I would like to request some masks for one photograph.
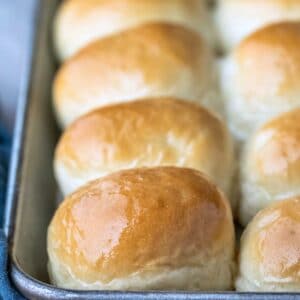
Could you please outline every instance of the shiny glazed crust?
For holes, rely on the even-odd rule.
[[[222,190],[229,194],[234,170],[234,163],[233,142],[225,124],[217,117],[204,108],[192,103],[172,98],[158,98],[156,99],[147,99],[109,106],[96,110],[82,117],[73,123],[63,134],[57,146],[54,164],[56,176],[62,191],[67,194],[89,181],[119,170],[138,167],[168,165],[189,167],[200,170],[210,176]]]
[[[229,204],[220,191],[200,172],[190,169],[169,167],[135,169],[118,172],[92,182],[67,197],[58,209],[49,227],[48,238],[49,269],[53,283],[61,287],[81,289],[163,289],[227,289],[231,287],[234,246],[234,229]]]
[[[284,112],[300,106],[300,22],[283,22],[266,27],[253,34],[243,41],[235,50],[233,54],[226,58],[223,62],[221,70],[221,80],[223,93],[227,103],[226,107],[228,118],[232,131],[236,137],[242,140],[246,140],[253,131],[266,122]]]
[[[281,201],[259,212],[248,226],[242,237],[240,257],[239,274],[236,285],[238,291],[277,292],[300,292],[300,199],[296,197],[287,200]]]
[[[247,224],[252,217],[261,209],[265,207],[271,203],[288,197],[300,195],[300,109],[296,109],[271,120],[256,132],[246,145],[241,165],[242,171],[242,197],[240,207],[240,219],[243,224]]]
[[[97,108],[106,105],[121,102],[126,102],[145,97],[172,96],[200,103],[216,111],[222,112],[222,103],[216,89],[216,77],[211,52],[205,43],[197,34],[182,27],[168,24],[158,23],[147,25],[121,33],[112,37],[96,41],[85,48],[65,63],[59,70],[56,76],[53,87],[53,94],[54,106],[59,123],[64,127],[80,116]]]
[[[62,2],[57,13],[54,24],[54,42],[57,55],[61,61],[73,55],[86,45],[95,40],[102,38],[151,22],[164,22],[181,25],[198,33],[212,43],[213,39],[212,29],[212,25],[209,18],[206,5],[203,0],[134,0],[68,0]]]

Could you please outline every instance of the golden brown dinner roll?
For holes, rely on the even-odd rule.
[[[94,111],[80,118],[67,129],[62,136],[57,146],[54,164],[56,177],[61,189],[65,195],[73,191],[87,182],[119,170],[138,167],[168,165],[189,167],[203,171],[207,174],[229,195],[234,168],[233,142],[224,123],[217,117],[205,109],[192,103],[171,98],[163,98],[159,99],[149,99],[109,106]]]
[[[219,34],[219,38],[223,49],[227,51],[234,48],[236,46],[246,37],[257,30],[267,25],[277,22],[290,20],[291,21],[300,21],[300,0],[217,0],[216,18],[216,22]]]
[[[54,42],[57,55],[62,61],[72,55],[92,41],[150,22],[165,22],[182,25],[199,33],[212,43],[212,25],[208,13],[205,1],[201,0],[133,0],[70,0],[62,2],[57,14],[54,24]]]
[[[289,197],[300,195],[300,108],[295,110],[284,114],[270,121],[255,133],[246,146],[243,160],[241,164],[242,170],[242,197],[240,205],[240,219],[244,225],[261,209],[265,207],[272,202]]]
[[[300,23],[287,22],[269,26],[253,34],[242,42],[232,55],[223,62],[221,79],[222,87],[226,101],[227,111],[231,129],[237,138],[243,140],[248,137],[253,130],[271,118],[296,107],[300,107]]]
[[[118,102],[123,102],[145,97],[173,96],[201,103],[220,111],[221,102],[217,94],[215,86],[216,80],[215,71],[213,67],[213,58],[210,51],[200,37],[191,31],[179,26],[164,24],[149,24],[138,28],[130,30],[115,36],[97,41],[85,48],[65,63],[59,71],[55,80],[53,89],[54,99],[54,105],[60,125],[65,126],[80,116],[98,107]]]
[[[239,266],[239,275],[236,282],[236,287],[238,291],[273,292],[300,292],[300,198],[292,198],[287,200],[274,204],[258,213],[248,226],[242,237]]]
[[[192,169],[169,167],[125,170],[92,182],[73,193],[60,205],[48,229],[48,239],[49,271],[52,282],[62,288],[104,290],[183,290],[226,290],[231,288],[234,250],[234,231],[231,211],[228,202],[220,191],[201,173]]]

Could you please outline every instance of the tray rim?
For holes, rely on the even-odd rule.
[[[256,300],[260,299],[273,300],[287,300],[300,299],[300,293],[270,293],[264,292],[260,293],[227,291],[209,292],[195,291],[197,292],[176,291],[86,291],[62,289],[34,278],[24,272],[18,263],[17,259],[14,255],[10,254],[9,267],[9,272],[12,280],[16,287],[23,295],[37,299],[92,299],[90,300],[103,299],[121,300],[133,299],[137,300],[144,299],[155,300],[153,299],[165,300],[180,299],[210,300],[214,299],[225,300],[240,300],[247,299]],[[27,128],[28,113],[30,105],[30,96],[31,92],[34,87],[33,77],[35,66],[35,54],[38,50],[37,43],[41,34],[40,26],[38,26],[41,21],[42,10],[47,8],[45,3],[49,0],[36,0],[33,16],[34,16],[30,23],[31,28],[30,37],[30,45],[25,51],[28,58],[28,63],[24,67],[17,108],[9,172],[8,184],[4,217],[4,233],[10,245],[10,253],[11,253],[15,230],[15,223],[18,207],[18,194],[23,166],[23,161],[24,155],[23,150],[26,138]]]
[[[34,6],[33,17],[29,25],[31,29],[29,37],[29,46],[25,50],[25,57],[29,58],[27,62],[24,66],[22,73],[20,87],[17,103],[15,122],[14,127],[9,170],[5,203],[3,227],[5,235],[9,242],[13,239],[15,220],[17,209],[18,188],[20,184],[20,176],[23,165],[23,152],[22,150],[25,142],[26,132],[26,126],[30,100],[31,89],[33,84],[32,79],[32,75],[34,67],[34,54],[36,50],[36,45],[38,38],[38,26],[40,19],[40,14],[42,7],[41,0],[33,0],[36,2]]]
[[[153,300],[159,299],[160,300],[171,300],[176,299],[181,300],[185,299],[190,300],[210,300],[214,299],[219,300],[238,300],[257,299],[288,300],[299,299],[300,293],[287,293],[279,292],[281,293],[247,292],[224,291],[208,292],[200,292],[196,291],[192,292],[182,291],[93,291],[95,290],[87,291],[77,290],[58,288],[51,284],[43,283],[36,279],[28,275],[21,270],[15,261],[12,266],[11,274],[15,284],[18,286],[24,282],[28,283],[27,290],[35,292],[33,296],[44,296],[45,288],[47,288],[46,297],[40,299],[54,299],[58,300],[69,299],[78,299],[103,300],[101,299],[122,300],[133,299],[138,300],[142,299]]]

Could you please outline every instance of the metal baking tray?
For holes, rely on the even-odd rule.
[[[10,276],[17,289],[26,297],[30,299],[128,299],[136,300],[143,299],[157,299],[161,300],[168,299],[199,299],[206,300],[211,299],[228,300],[261,299],[276,300],[299,299],[300,294],[288,294],[220,292],[216,293],[196,292],[192,293],[186,292],[158,292],[86,291],[64,290],[51,285],[47,273],[46,234],[48,225],[56,207],[57,191],[52,169],[52,160],[55,146],[59,133],[53,116],[51,104],[51,87],[56,65],[52,51],[51,38],[51,25],[54,12],[59,0],[36,0],[36,19],[32,21],[32,45],[30,49],[25,49],[31,57],[30,63],[27,67],[18,109],[9,182],[8,194],[5,223],[5,231],[10,244]]]

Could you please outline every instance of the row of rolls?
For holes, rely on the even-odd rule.
[[[58,123],[63,131],[56,148],[54,160],[54,173],[65,200],[60,204],[48,228],[48,266],[51,282],[62,288],[98,290],[177,290],[300,291],[300,1],[296,0],[222,0],[216,1],[188,0],[64,0],[58,9],[54,22],[54,43],[57,56],[61,63],[53,83],[53,106]],[[245,228],[241,238],[235,234],[236,228]]]

